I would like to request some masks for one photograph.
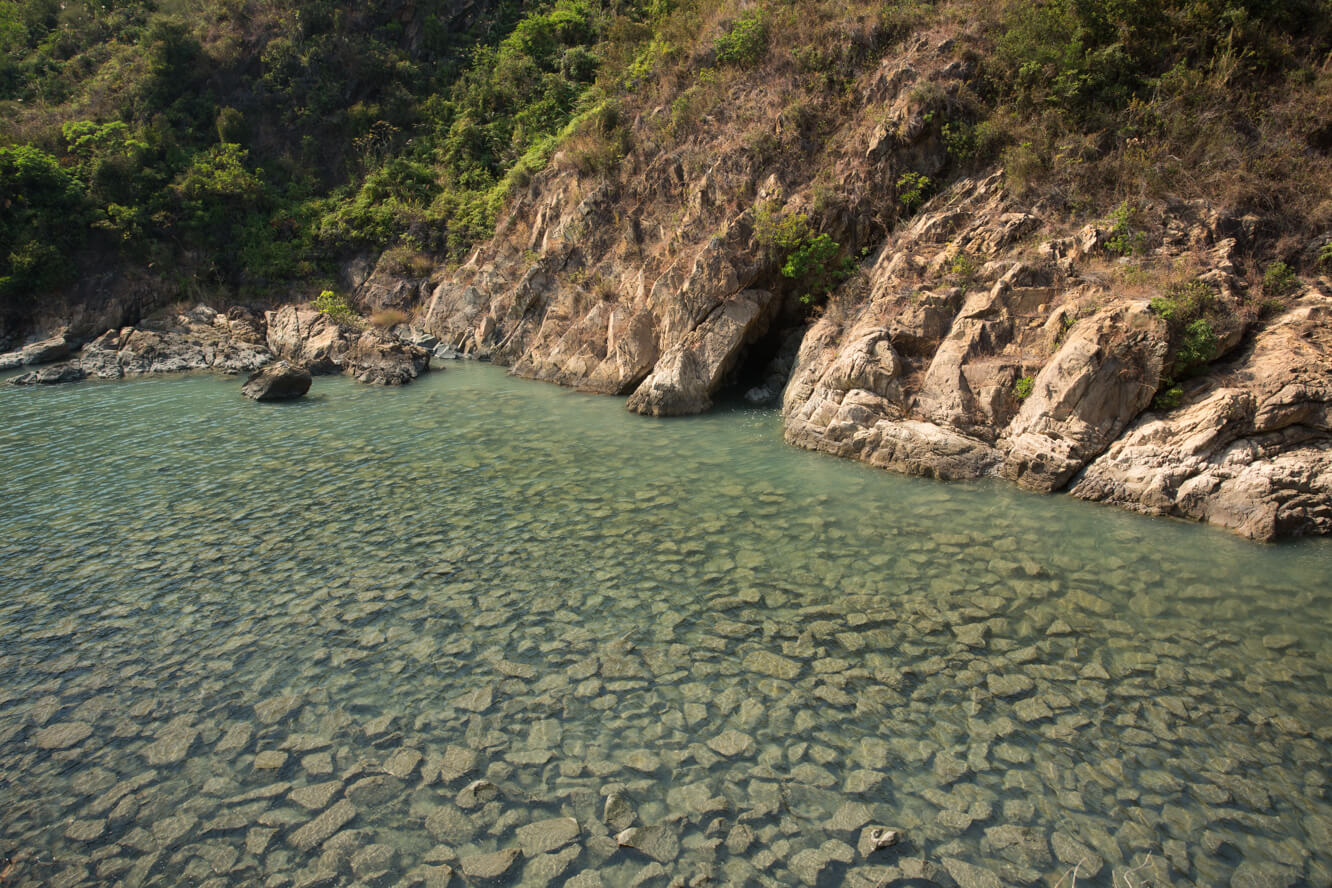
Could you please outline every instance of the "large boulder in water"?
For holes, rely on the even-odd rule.
[[[349,345],[345,331],[334,321],[321,312],[310,308],[289,305],[266,313],[267,339],[268,348],[279,357],[295,361],[317,373],[335,373],[341,368]]]
[[[698,325],[667,351],[657,362],[654,369],[627,401],[627,409],[644,415],[669,416],[702,413],[712,406],[711,398],[735,364],[744,347],[766,332],[773,300],[771,292],[760,290],[745,290],[723,301]]]
[[[257,401],[291,400],[300,397],[307,393],[313,381],[309,370],[286,361],[278,361],[259,370],[248,378],[242,389],[242,393],[247,397]]]
[[[410,382],[429,367],[431,352],[422,347],[408,344],[381,331],[372,328],[364,331],[345,355],[344,372],[363,383],[377,385],[401,385]]]

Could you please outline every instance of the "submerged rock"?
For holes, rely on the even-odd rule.
[[[862,830],[857,843],[857,849],[863,857],[868,857],[878,851],[894,846],[900,842],[903,835],[902,831],[882,826],[867,826]]]
[[[507,875],[518,863],[523,854],[517,849],[508,849],[494,852],[475,854],[462,857],[460,863],[462,871],[469,880],[475,880],[483,883],[496,881]]]
[[[622,831],[614,837],[618,846],[631,848],[661,863],[669,863],[679,855],[679,840],[674,830],[664,824],[656,824],[651,826],[633,827]]]
[[[312,383],[312,376],[305,368],[294,365],[287,361],[281,360],[260,369],[249,377],[242,388],[242,394],[252,400],[263,401],[289,400],[301,397],[307,393]]]
[[[70,722],[50,725],[36,732],[33,736],[33,742],[39,749],[54,750],[62,750],[76,745],[89,737],[93,732],[92,726],[83,722]]]

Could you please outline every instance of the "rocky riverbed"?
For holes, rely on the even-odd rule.
[[[1207,530],[989,486],[945,485],[894,476],[782,446],[772,412],[738,412],[668,425],[630,418],[615,403],[510,379],[497,370],[469,364],[403,390],[373,392],[336,379],[292,407],[270,411],[260,432],[231,382],[205,377],[0,392],[9,486],[0,509],[1,606],[0,829],[7,885],[920,885],[1125,884],[1325,884],[1332,878],[1328,692],[1332,598],[1326,545],[1263,548]],[[869,828],[901,829],[901,842],[876,850]]]

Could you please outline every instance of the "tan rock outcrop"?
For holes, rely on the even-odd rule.
[[[1084,472],[1070,492],[1082,498],[1110,503],[1150,514],[1175,516],[1218,524],[1255,539],[1332,532],[1332,295],[1311,289],[1288,310],[1255,336],[1251,345],[1212,377],[1194,381],[1188,389],[1189,402],[1171,413],[1146,413]]]
[[[652,373],[629,398],[627,406],[631,411],[652,416],[668,416],[701,413],[711,406],[711,399],[734,364],[742,349],[766,331],[773,302],[772,294],[762,290],[745,290],[722,302],[700,323],[685,335],[658,360]]]
[[[305,367],[314,373],[336,373],[343,363],[349,344],[343,330],[324,314],[312,308],[289,305],[266,313],[268,346],[275,355]]]
[[[1027,488],[1047,492],[1061,489],[1075,473],[1104,450],[1151,401],[1157,389],[1168,349],[1165,324],[1140,302],[1106,309],[1076,326],[1056,354],[1035,377],[1033,391],[1004,434],[1000,446],[1006,453],[1001,474]]]

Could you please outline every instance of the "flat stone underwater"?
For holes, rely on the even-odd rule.
[[[1326,540],[1262,547],[1218,531],[987,483],[960,485],[905,478],[783,445],[775,413],[732,406],[689,420],[649,420],[626,413],[623,402],[510,378],[498,368],[463,363],[392,391],[321,376],[301,403],[245,402],[238,379],[196,376],[0,392],[0,867],[5,885],[432,885],[453,884],[690,885],[1071,885],[1332,885],[1332,705],[1332,547]],[[865,855],[862,832],[879,825],[905,830],[900,844]]]

